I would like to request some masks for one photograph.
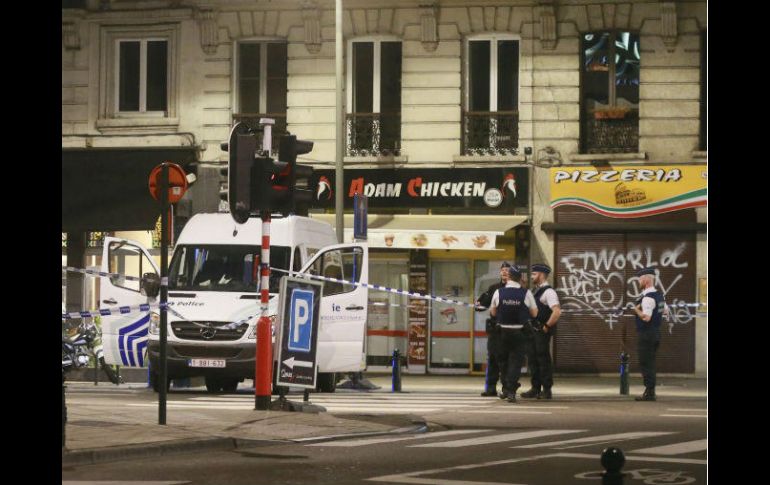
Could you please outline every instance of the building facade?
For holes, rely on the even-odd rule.
[[[553,206],[552,169],[618,170],[651,167],[706,166],[706,1],[514,0],[344,0],[346,192],[364,191],[369,198],[373,282],[472,302],[495,278],[501,261],[544,261],[554,267],[553,284],[576,311],[563,317],[553,346],[557,372],[616,372],[618,352],[628,347],[635,365],[632,318],[608,318],[606,310],[629,303],[636,293],[632,268],[644,262],[658,265],[668,299],[693,304],[706,297],[706,209],[700,204],[652,215],[620,218],[575,205]],[[335,157],[335,16],[333,0],[182,1],[64,0],[62,14],[62,156],[76,161],[129,153],[124,169],[131,170],[130,154],[141,149],[155,165],[164,159],[197,162],[198,180],[175,210],[179,219],[220,209],[221,170],[228,157],[220,148],[235,121],[255,124],[261,116],[275,118],[277,132],[288,131],[316,145],[302,160],[329,176]],[[423,309],[405,296],[370,294],[369,357],[372,368],[386,365],[394,348],[409,355],[410,372],[483,372],[486,359],[484,313],[436,304]],[[707,318],[701,307],[684,307],[664,334],[660,372],[706,374]],[[640,189],[629,184],[615,188],[618,204],[640,204]],[[137,230],[141,224],[115,225],[70,226],[72,231]],[[312,216],[334,221],[321,189]]]

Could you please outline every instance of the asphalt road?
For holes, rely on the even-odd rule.
[[[600,453],[607,446],[617,446],[626,453],[625,485],[706,484],[706,402],[704,398],[668,397],[655,402],[636,403],[629,397],[594,398],[570,396],[549,401],[521,400],[516,405],[468,393],[426,393],[366,395],[339,392],[333,395],[320,395],[313,399],[337,415],[359,419],[393,419],[423,417],[431,430],[426,433],[308,443],[278,443],[224,452],[208,452],[63,468],[64,484],[85,484],[103,481],[168,484],[323,484],[406,483],[463,485],[502,484],[538,485],[601,484]],[[247,395],[215,397],[195,392],[174,394],[180,405],[232,406],[252,398]]]

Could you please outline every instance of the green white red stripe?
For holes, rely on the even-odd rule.
[[[587,208],[605,216],[617,218],[628,218],[643,217],[695,207],[707,206],[707,189],[704,188],[685,193],[680,195],[652,203],[631,207],[624,208],[620,207],[608,207],[580,197],[566,197],[557,199],[551,202],[551,209],[564,205],[573,205]]]

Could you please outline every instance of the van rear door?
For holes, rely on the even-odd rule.
[[[159,275],[159,270],[148,251],[139,242],[111,237],[105,237],[102,258],[101,272],[120,273],[121,277],[100,277],[100,307],[135,306],[146,303],[148,298],[140,293],[140,281],[126,278],[126,276],[140,278],[143,273],[154,272]],[[102,340],[105,362],[109,364],[130,367],[144,367],[150,316],[150,312],[142,312],[137,309],[128,313],[101,317]]]
[[[368,296],[368,288],[351,284],[324,281],[320,308],[317,358],[320,372],[355,372],[363,370],[366,365],[365,342]],[[309,260],[300,273],[304,273],[360,283],[368,283],[368,245],[360,243],[327,246],[323,248]]]

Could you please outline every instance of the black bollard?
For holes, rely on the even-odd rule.
[[[629,382],[628,378],[629,370],[629,362],[630,356],[627,352],[623,351],[620,355],[621,364],[620,365],[620,395],[629,395]]]
[[[398,349],[395,349],[393,353],[392,362],[392,392],[401,392],[401,378],[400,357],[400,353]]]
[[[602,475],[602,485],[623,485],[623,479],[624,475],[621,470],[625,463],[625,456],[621,449],[614,447],[604,448],[601,457],[601,464],[606,470]]]

